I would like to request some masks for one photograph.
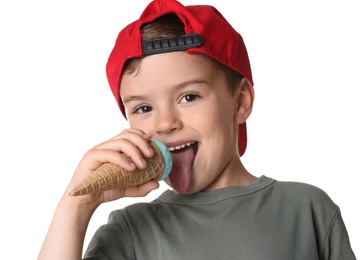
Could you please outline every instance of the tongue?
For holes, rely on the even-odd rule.
[[[172,169],[169,175],[169,179],[172,187],[179,193],[186,193],[189,187],[190,182],[191,178],[191,172],[192,164],[195,155],[192,146],[190,146],[183,149],[176,151],[171,152],[173,164],[172,162]]]

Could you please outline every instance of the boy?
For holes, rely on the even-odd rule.
[[[242,38],[229,24],[216,9],[210,6],[185,6],[174,0],[155,0],[148,5],[139,19],[121,31],[107,63],[107,75],[111,89],[122,112],[130,124],[130,128],[88,151],[80,162],[68,187],[58,206],[38,259],[81,259],[83,242],[88,223],[93,213],[101,203],[131,196],[143,196],[160,186],[155,180],[139,186],[75,197],[67,196],[70,190],[104,162],[112,162],[128,170],[147,167],[144,159],[153,156],[148,144],[151,138],[162,141],[170,148],[173,160],[173,169],[166,181],[171,188],[153,202],[136,204],[111,213],[108,224],[101,226],[92,239],[83,259],[303,259],[355,259],[339,209],[323,191],[311,185],[276,181],[266,176],[255,177],[246,170],[240,159],[246,148],[246,121],[252,110],[254,98],[253,84],[248,55]]]

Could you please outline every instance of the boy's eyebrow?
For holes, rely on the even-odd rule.
[[[133,95],[135,96],[131,96],[124,99],[121,99],[123,104],[125,104],[132,101],[140,101],[145,99],[145,97],[143,96],[139,96]]]
[[[187,81],[182,83],[175,86],[176,90],[180,90],[187,86],[192,85],[198,84],[198,85],[202,84],[206,84],[209,83],[205,80],[189,80],[191,81]]]
[[[173,91],[180,91],[184,88],[188,86],[197,84],[198,85],[205,84],[209,83],[205,80],[190,80],[192,81],[187,81],[176,85],[172,87]],[[147,96],[145,95],[134,95],[132,96],[127,97],[124,99],[122,99],[122,103],[125,104],[132,101],[141,101],[147,99]]]

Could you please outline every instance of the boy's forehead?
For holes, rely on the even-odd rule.
[[[120,89],[121,94],[125,94],[128,90],[123,88],[132,85],[146,85],[155,84],[171,86],[184,84],[184,82],[202,81],[209,82],[213,82],[215,77],[221,74],[221,75],[225,76],[225,74],[219,71],[214,64],[206,56],[197,54],[192,55],[182,51],[177,52],[165,53],[145,57],[141,59],[137,66],[136,70],[132,73],[124,73],[121,78]]]

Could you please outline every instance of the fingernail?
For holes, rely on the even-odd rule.
[[[142,162],[144,165],[147,165],[147,163],[145,159],[143,157]]]
[[[133,163],[131,161],[129,164],[131,168],[132,169],[133,169],[137,166]]]

